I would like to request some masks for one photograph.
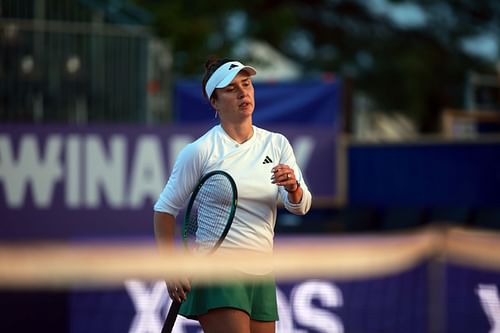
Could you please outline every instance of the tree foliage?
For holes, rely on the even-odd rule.
[[[464,38],[486,33],[500,34],[500,3],[496,0],[483,1],[461,0],[452,1],[440,0],[423,0],[417,1],[387,0],[386,5],[412,5],[425,15],[424,23],[415,25],[395,21],[383,8],[374,10],[362,0],[335,0],[271,1],[257,0],[249,2],[186,0],[134,0],[155,15],[155,31],[170,42],[174,53],[174,71],[180,75],[200,74],[204,62],[209,54],[231,55],[234,46],[245,38],[265,40],[304,68],[304,75],[311,76],[326,72],[333,72],[353,80],[355,88],[371,96],[380,110],[396,110],[405,112],[417,120],[423,130],[433,130],[437,114],[443,107],[461,107],[464,82],[468,71],[490,72],[495,68],[492,62],[466,54],[462,46]],[[244,20],[244,25],[235,31],[231,18],[235,16]]]

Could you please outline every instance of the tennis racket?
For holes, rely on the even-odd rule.
[[[231,226],[236,211],[238,194],[235,182],[229,174],[223,171],[217,170],[208,173],[202,177],[192,194],[186,210],[183,223],[182,234],[183,242],[185,247],[188,251],[197,255],[207,255],[214,252],[221,244],[226,236]],[[180,302],[173,301],[162,329],[161,333],[170,333],[175,323],[181,304]]]

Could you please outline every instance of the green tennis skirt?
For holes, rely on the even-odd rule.
[[[248,280],[232,282],[203,284],[195,284],[193,281],[191,290],[187,296],[187,300],[182,303],[179,313],[184,316],[190,319],[196,319],[200,315],[205,314],[210,310],[220,308],[234,308],[247,312],[252,320],[263,321],[274,321],[278,320],[278,316],[276,294],[276,283],[273,276],[265,276],[252,280]]]

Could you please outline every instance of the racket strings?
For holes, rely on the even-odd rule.
[[[188,217],[185,233],[185,238],[189,247],[196,252],[206,252],[211,250],[221,238],[225,229],[232,210],[233,200],[233,190],[230,182],[225,176],[219,175],[214,175],[205,181],[201,186],[197,194]]]

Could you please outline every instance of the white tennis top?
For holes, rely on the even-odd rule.
[[[274,228],[276,221],[278,199],[281,199],[286,209],[294,214],[303,215],[308,211],[311,205],[312,196],[306,185],[290,144],[282,134],[275,133],[253,126],[254,132],[252,137],[241,145],[235,141],[218,124],[201,137],[184,148],[179,154],[167,183],[154,207],[155,211],[168,213],[176,216],[189,200],[190,195],[200,179],[205,174],[214,170],[223,170],[227,172],[234,178],[238,191],[238,204],[232,226],[220,248],[249,250],[263,252],[271,252],[273,247]],[[285,188],[271,183],[271,169],[278,164],[287,164],[293,169],[297,178],[301,184],[303,195],[301,202],[297,204],[290,203]]]

